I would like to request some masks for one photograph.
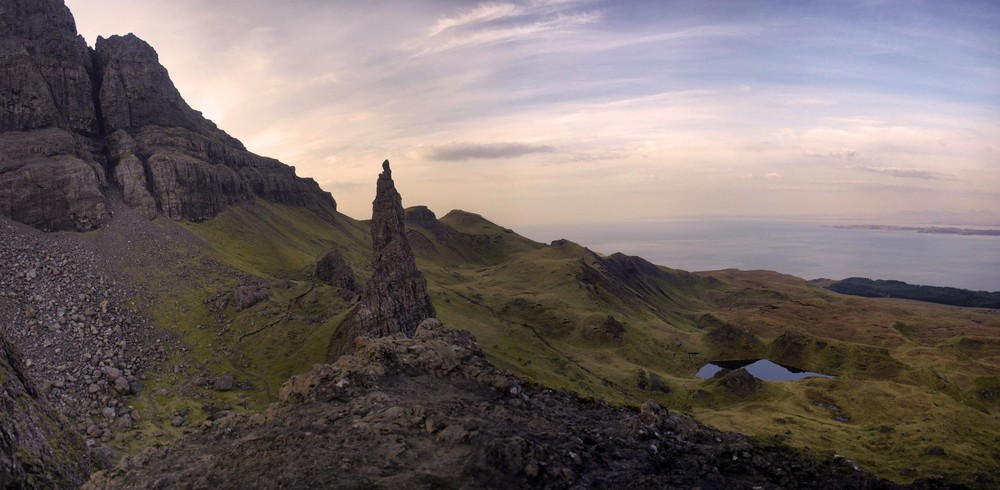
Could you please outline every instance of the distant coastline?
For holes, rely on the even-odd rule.
[[[958,288],[916,285],[894,280],[873,280],[868,278],[852,277],[825,286],[827,289],[844,294],[867,297],[901,298],[955,306],[1000,309],[1000,292],[976,291]]]
[[[885,231],[914,231],[920,233],[954,235],[1000,236],[1000,230],[996,229],[980,229],[949,227],[922,227],[904,226],[882,225],[834,225],[833,228],[844,229],[878,230]]]

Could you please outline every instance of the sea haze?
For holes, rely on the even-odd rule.
[[[928,234],[911,231],[864,230],[832,228],[833,223],[746,219],[709,219],[699,218],[617,223],[594,225],[570,225],[521,228],[526,236],[547,241],[564,237],[605,255],[616,252],[640,256],[659,265],[693,271],[735,268],[747,270],[766,269],[810,279],[822,278],[839,279],[855,276],[876,279],[893,279],[915,284],[953,287],[976,290],[1000,291],[1000,237]]]

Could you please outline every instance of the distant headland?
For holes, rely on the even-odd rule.
[[[1000,236],[1000,230],[996,229],[980,229],[949,227],[924,227],[904,226],[882,225],[834,225],[833,228],[846,229],[880,230],[885,231],[914,231],[920,233],[958,235]]]

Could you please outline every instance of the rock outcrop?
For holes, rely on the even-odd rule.
[[[251,153],[239,142],[187,105],[176,89],[153,48],[132,34],[99,39],[92,50],[77,33],[72,15],[61,0],[0,0],[0,154],[0,214],[45,230],[86,230],[99,227],[108,219],[107,200],[116,188],[128,205],[151,219],[159,213],[174,219],[200,220],[212,217],[233,204],[259,198],[273,202],[306,207],[332,220],[337,203],[311,179],[297,178],[293,167]]]
[[[339,250],[333,250],[320,259],[316,266],[316,274],[317,278],[341,290],[347,295],[353,295],[359,292],[361,288],[358,284],[353,271],[347,263]]]
[[[733,370],[722,370],[714,376],[720,379],[719,384],[731,393],[739,397],[748,397],[761,390],[764,387],[762,381],[751,374],[744,368]]]
[[[400,334],[365,341],[358,351],[285,382],[279,401],[264,413],[234,414],[206,425],[204,430],[169,447],[157,447],[123,460],[113,469],[95,474],[85,488],[451,488],[455,489],[492,488],[813,488],[817,489],[898,488],[895,484],[879,479],[845,458],[810,459],[787,448],[758,446],[745,436],[716,431],[649,401],[639,409],[615,409],[602,402],[580,398],[567,391],[555,391],[524,383],[489,363],[470,333],[448,329],[434,319],[422,322],[412,338]]]
[[[378,178],[371,225],[373,254],[372,265],[372,277],[365,285],[358,305],[337,329],[331,341],[328,351],[328,358],[334,360],[353,349],[356,336],[374,338],[399,333],[411,336],[420,322],[435,315],[424,276],[418,269],[404,229],[404,214],[401,197],[394,185],[388,160],[383,163],[383,171]]]
[[[0,431],[0,488],[66,488],[78,486],[86,480],[91,472],[99,469],[97,454],[88,451],[82,438],[67,426],[67,421],[46,406],[28,375],[20,355],[15,348],[0,336]]]
[[[108,136],[110,164],[127,204],[151,214],[157,209],[173,219],[199,220],[210,218],[232,204],[259,197],[269,201],[307,207],[321,213],[335,210],[336,204],[312,179],[297,179],[293,169],[277,161],[252,154],[239,142],[187,105],[174,86],[152,47],[133,35],[97,39],[95,54],[99,83],[99,101],[104,129]]]

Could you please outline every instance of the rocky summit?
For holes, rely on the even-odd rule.
[[[77,33],[73,17],[61,0],[0,0],[0,148],[0,214],[44,230],[88,230],[102,226],[108,220],[108,199],[120,199],[149,218],[162,214],[173,219],[202,220],[216,215],[230,205],[259,198],[272,202],[306,207],[332,219],[337,203],[311,179],[296,178],[294,168],[249,152],[243,145],[187,105],[173,84],[153,48],[132,34],[99,39],[91,49]]]
[[[339,327],[330,343],[328,354],[330,360],[334,360],[345,353],[352,351],[355,337],[378,337],[399,333],[411,336],[420,322],[435,315],[424,276],[417,268],[414,256],[407,239],[405,228],[405,216],[400,195],[396,189],[392,176],[389,161],[383,162],[383,171],[378,178],[371,225],[373,255],[372,262],[373,276],[365,285],[359,303],[348,318]]]

